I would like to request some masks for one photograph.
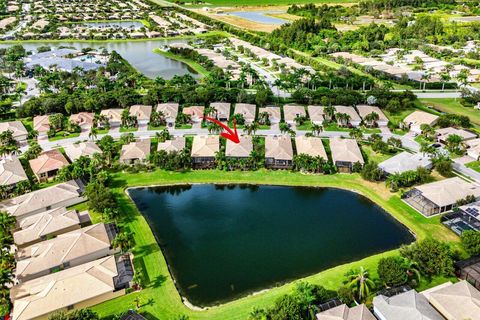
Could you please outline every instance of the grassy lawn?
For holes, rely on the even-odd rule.
[[[153,52],[164,56],[173,60],[179,61],[185,63],[197,73],[205,77],[209,75],[209,71],[197,62],[187,58],[185,58],[179,55],[174,54],[170,52],[161,50],[157,48],[153,50]]]
[[[349,132],[350,130],[349,128],[343,127],[339,127],[337,123],[336,122],[332,122],[327,126],[324,127],[324,131],[334,131]]]
[[[175,129],[191,129],[192,127],[192,125],[190,124],[185,124],[179,125],[181,124],[176,124],[175,127]]]
[[[448,99],[420,99],[420,102],[427,105],[430,105],[436,109],[443,112],[456,114],[470,117],[471,122],[477,125],[480,125],[480,110],[476,110],[472,108],[463,107],[460,103],[458,98],[457,100],[452,98]]]
[[[138,131],[138,128],[134,127],[127,127],[121,126],[119,130],[119,132],[125,133],[130,132],[134,132]]]
[[[294,0],[296,1],[288,0],[244,0],[240,1],[236,0],[210,0],[207,2],[213,6],[255,6],[278,5],[290,5],[293,3],[297,4],[316,3],[352,3],[359,2],[356,0]],[[191,2],[189,1],[185,1],[186,3]],[[203,4],[199,6],[206,6]]]
[[[291,292],[294,282],[233,301],[220,306],[211,307],[207,310],[195,311],[188,308],[183,304],[171,277],[164,257],[146,221],[123,190],[128,186],[137,186],[179,183],[243,183],[332,187],[357,191],[366,196],[389,212],[397,219],[412,230],[420,240],[430,236],[448,242],[458,249],[459,238],[440,223],[440,217],[427,219],[402,202],[398,195],[390,193],[383,184],[366,182],[356,174],[350,175],[339,174],[335,175],[306,175],[285,171],[229,172],[213,170],[206,170],[187,172],[169,172],[158,170],[150,173],[113,173],[112,189],[116,194],[123,215],[120,222],[126,228],[135,232],[134,264],[137,270],[141,270],[146,284],[142,291],[124,296],[93,307],[101,316],[108,316],[135,307],[135,298],[139,297],[141,306],[140,311],[162,319],[171,319],[181,314],[187,315],[191,319],[246,319],[253,307],[265,307],[271,305],[278,297]],[[320,284],[330,289],[337,289],[341,284],[348,269],[364,266],[376,277],[376,266],[380,258],[397,254],[397,250],[386,252],[368,257],[362,260],[338,266],[305,278],[303,280],[316,284]],[[443,281],[441,280],[423,284],[425,288]],[[99,217],[93,214],[94,221],[98,221]]]
[[[466,167],[470,168],[478,172],[480,172],[480,161],[474,161],[472,162],[471,162],[467,164],[466,163]]]
[[[398,126],[399,123],[403,121],[404,118],[416,110],[412,109],[408,109],[397,113],[392,113],[386,110],[382,110],[389,120],[393,125]]]
[[[394,154],[386,154],[378,153],[372,150],[371,146],[367,145],[362,145],[361,148],[367,157],[369,161],[373,162],[380,163],[394,156]]]
[[[148,130],[162,130],[166,128],[166,126],[162,126],[156,127],[149,124],[148,126]]]
[[[50,141],[57,141],[59,140],[71,138],[78,137],[80,136],[80,133],[68,133],[64,131],[59,131],[61,132],[57,132],[55,136],[48,139]]]

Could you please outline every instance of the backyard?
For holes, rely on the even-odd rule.
[[[186,314],[192,319],[244,319],[253,308],[271,305],[275,299],[291,291],[293,287],[292,283],[230,302],[220,306],[201,311],[189,309],[183,304],[168,270],[164,257],[146,221],[124,191],[127,186],[139,186],[190,183],[241,183],[287,185],[332,187],[356,191],[366,196],[389,212],[398,220],[415,233],[418,239],[433,237],[450,243],[458,250],[459,238],[440,224],[439,217],[427,219],[419,214],[400,200],[399,196],[389,192],[383,184],[365,182],[359,175],[306,175],[285,171],[227,172],[221,171],[169,172],[158,170],[150,173],[137,173],[133,174],[121,173],[114,174],[112,185],[123,214],[120,224],[135,232],[135,247],[133,251],[136,269],[140,271],[146,284],[143,290],[99,305],[93,308],[103,316],[111,315],[135,306],[136,297],[140,300],[141,311],[166,318]],[[346,272],[353,267],[365,266],[375,275],[378,260],[383,257],[396,254],[397,249],[388,252],[372,256],[359,261],[335,267],[305,278],[309,282],[322,285],[333,290],[340,286]],[[422,289],[434,285],[444,279],[434,279],[431,283],[422,282]],[[94,215],[94,219],[98,221],[99,216]]]
[[[431,106],[436,109],[442,112],[451,113],[470,117],[471,122],[476,125],[480,125],[480,110],[475,109],[462,106],[459,99],[448,98],[446,99],[420,99],[420,102],[427,106]]]

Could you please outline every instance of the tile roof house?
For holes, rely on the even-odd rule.
[[[402,173],[408,171],[415,170],[420,167],[428,169],[432,169],[432,162],[430,157],[421,153],[411,153],[404,151],[384,161],[379,164],[379,168],[383,170],[385,174],[390,175],[388,174]]]
[[[290,125],[294,125],[295,123],[295,119],[300,116],[306,116],[305,106],[295,105],[288,105],[288,104],[283,106],[284,121],[288,124]]]
[[[341,305],[316,314],[316,319],[319,320],[377,320],[373,315],[365,305],[365,304],[358,305],[350,308],[345,304]]]
[[[20,283],[44,276],[53,272],[57,269],[68,269],[115,253],[111,244],[116,235],[116,229],[108,224],[100,223],[62,234],[52,239],[44,241],[19,249],[16,253],[16,257],[17,263],[15,271],[16,278]]]
[[[234,114],[239,114],[243,115],[246,124],[250,124],[254,122],[255,121],[256,111],[256,105],[252,104],[238,103],[235,106],[234,110]]]
[[[455,207],[458,200],[464,199],[468,196],[473,196],[478,200],[480,197],[480,187],[477,185],[466,181],[458,177],[451,178],[426,184],[418,186],[407,192],[403,197],[404,201],[426,216],[430,216],[452,210]]]
[[[265,112],[268,114],[270,123],[272,124],[276,124],[280,122],[281,120],[281,108],[276,106],[269,106],[265,107],[259,108],[259,115],[264,112]]]
[[[444,316],[448,320],[466,319],[473,320],[480,320],[480,291],[475,288],[467,280],[463,280],[454,284],[448,282],[423,292],[422,293],[428,300],[432,306]]]
[[[192,107],[187,107],[183,108],[182,112],[187,115],[190,115],[191,117],[191,121],[194,123],[199,123],[203,121],[204,113],[204,109],[206,109],[202,106],[190,106]]]
[[[138,140],[122,146],[120,157],[119,159],[121,163],[130,164],[137,162],[143,162],[147,160],[150,153],[151,143],[150,139],[144,139],[142,140]]]
[[[219,135],[214,135],[202,136],[196,135],[193,139],[191,154],[194,169],[195,168],[209,168],[215,166],[215,161],[216,153],[220,151],[220,146]]]
[[[422,124],[426,124],[431,126],[435,124],[437,121],[439,117],[435,115],[426,112],[420,111],[415,111],[406,117],[405,117],[403,121],[408,128],[413,132],[417,133],[421,133],[421,128],[420,128]]]
[[[322,106],[314,105],[309,105],[307,108],[308,112],[311,122],[317,125],[322,125],[323,123],[325,114],[324,109],[326,107]]]
[[[80,213],[75,210],[68,210],[64,207],[60,207],[41,213],[33,215],[24,219],[18,224],[20,230],[13,232],[14,242],[17,247],[24,247],[44,240],[47,238],[78,229],[80,228],[80,224],[90,221],[90,218],[87,211]]]
[[[35,116],[33,119],[33,129],[38,132],[39,137],[46,136],[47,136],[48,131],[50,130],[50,125],[49,116],[47,115],[43,115],[39,116]]]
[[[19,182],[24,181],[28,181],[28,178],[25,172],[19,159],[15,156],[8,156],[0,159],[0,185],[5,186],[9,188],[14,188]]]
[[[184,149],[186,145],[186,141],[185,137],[179,136],[175,137],[174,136],[171,140],[167,140],[164,142],[159,142],[157,147],[157,151],[164,150],[167,152],[178,152]]]
[[[72,114],[70,117],[70,121],[79,125],[82,131],[89,131],[91,128],[93,124],[94,118],[94,113],[88,112],[81,112],[76,114]]]
[[[102,155],[102,150],[98,147],[96,143],[92,141],[86,141],[88,142],[83,142],[71,144],[64,147],[65,152],[68,157],[72,162],[80,158],[81,156],[90,157],[97,153]]]
[[[252,137],[247,135],[241,135],[243,136],[239,136],[240,143],[235,143],[230,140],[227,140],[226,144],[226,148],[225,155],[227,158],[232,158],[236,159],[247,158],[249,157],[253,149],[253,146]]]
[[[56,176],[58,171],[65,166],[69,164],[68,160],[65,157],[58,149],[55,149],[43,152],[36,158],[28,161],[32,170],[38,181],[42,182],[47,181],[52,179]]]
[[[279,136],[265,136],[265,163],[266,167],[274,169],[288,169],[292,167],[293,163],[293,149],[290,135],[283,135]]]
[[[100,114],[106,117],[109,123],[110,127],[118,127],[121,125],[122,121],[122,114],[124,109],[118,108],[113,108],[111,109],[105,109],[100,112]]]
[[[352,127],[356,127],[360,126],[361,121],[361,117],[360,117],[355,109],[355,108],[347,106],[334,106],[335,110],[335,115],[339,113],[346,114],[350,117],[347,124],[341,122],[343,121],[337,117],[337,123],[340,125],[346,126],[347,125],[351,125]]]
[[[373,298],[374,312],[375,316],[380,320],[444,320],[444,318],[429,304],[427,300],[422,294],[418,293],[414,290],[411,290],[391,297],[387,297],[383,295],[379,295]]]
[[[328,162],[328,158],[321,138],[317,137],[297,136],[295,139],[296,148],[297,154],[305,154],[314,157],[318,156],[322,158]]]
[[[230,114],[230,107],[231,107],[230,103],[220,102],[213,102],[215,103],[211,103],[210,106],[211,107],[215,108],[216,112],[216,119],[223,122],[227,122],[229,120]]]
[[[171,127],[171,128],[175,127],[175,124],[178,113],[179,107],[179,103],[170,102],[168,103],[162,103],[157,105],[156,111],[159,112],[163,113],[166,123],[167,127]]]
[[[139,125],[147,125],[150,121],[152,110],[152,106],[150,105],[132,105],[129,110],[130,116],[135,116]]]
[[[358,145],[356,140],[352,139],[344,139],[336,137],[334,138],[330,138],[330,146],[333,163],[334,163],[339,171],[340,172],[348,173],[352,172],[353,166],[357,162],[363,165],[365,163],[360,149]]]
[[[54,208],[71,206],[79,203],[85,201],[85,199],[82,195],[84,190],[84,184],[79,180],[70,180],[70,181],[34,191],[23,195],[0,202],[0,210],[5,211],[14,216],[19,224],[24,219],[30,216],[53,209]]]
[[[105,301],[121,296],[125,294],[125,288],[119,280],[120,274],[126,270],[117,257],[110,256],[58,272],[14,286],[10,291],[10,296],[13,306],[12,320],[47,319],[49,314],[58,311],[68,311],[72,309],[77,309],[90,307]],[[129,279],[121,279],[125,282]]]
[[[436,130],[437,140],[437,141],[446,144],[447,140],[450,135],[456,135],[460,136],[463,140],[463,141],[467,140],[471,140],[477,138],[477,136],[475,133],[468,131],[464,129],[459,129],[451,127],[446,127],[448,128],[441,128]]]
[[[379,117],[380,118],[376,121],[375,121],[378,126],[381,127],[385,127],[388,125],[389,119],[388,119],[380,108],[375,106],[365,105],[357,105],[356,107],[359,115],[364,121],[365,123],[365,117],[372,113],[376,113]],[[370,125],[372,124],[367,124]]]
[[[0,132],[3,132],[9,130],[11,131],[14,139],[19,143],[25,143],[28,138],[28,132],[27,130],[21,121],[10,121],[8,122],[0,122]]]

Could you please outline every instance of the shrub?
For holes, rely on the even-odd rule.
[[[397,256],[383,258],[378,262],[377,272],[381,281],[385,285],[389,287],[393,287],[398,286],[405,284],[408,280],[407,269],[402,258]]]
[[[474,255],[480,255],[480,231],[468,230],[463,232],[461,236],[461,240],[462,244],[467,252],[468,253],[473,256]]]
[[[415,263],[421,273],[428,276],[441,275],[451,275],[454,270],[454,261],[452,257],[452,252],[447,244],[434,239],[428,239],[414,243],[408,246],[405,246],[400,249],[400,254],[404,257]]]

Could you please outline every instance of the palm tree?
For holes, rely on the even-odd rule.
[[[134,232],[124,231],[119,233],[118,232],[112,243],[114,249],[119,248],[121,251],[123,253],[129,250],[133,247],[134,243]]]
[[[371,113],[365,116],[364,119],[364,120],[368,126],[374,126],[377,120],[378,122],[379,118],[379,115],[375,112],[371,112]]]
[[[444,91],[445,85],[445,83],[451,80],[451,77],[449,73],[445,72],[444,72],[440,74],[440,78],[442,83],[442,91]]]
[[[94,126],[92,126],[89,133],[89,139],[91,139],[93,141],[97,139],[97,135],[98,131],[96,127]]]
[[[347,286],[351,288],[353,293],[358,300],[358,302],[364,302],[366,298],[367,298],[371,291],[375,286],[374,282],[369,278],[369,272],[361,266],[358,270],[351,270],[346,274],[347,280],[346,282]]]
[[[351,116],[345,113],[337,113],[335,116],[336,118],[339,122],[341,126],[347,126],[349,123]]]
[[[399,173],[396,173],[389,175],[386,180],[386,186],[390,188],[390,190],[394,192],[398,191],[399,188],[401,184],[401,176]]]
[[[435,129],[431,126],[427,124],[421,124],[420,128],[421,130],[421,134],[428,140],[432,140],[434,135],[435,135]]]
[[[349,132],[349,136],[354,139],[358,141],[362,140],[363,138],[363,132],[358,128],[354,128]]]
[[[313,135],[319,136],[322,131],[323,133],[323,126],[316,124],[312,124],[311,129]]]
[[[256,131],[259,129],[259,125],[258,122],[253,122],[249,125],[247,124],[245,125],[243,130],[249,135],[255,135]]]
[[[324,111],[325,115],[327,116],[328,120],[332,120],[334,118],[336,110],[334,107],[329,105],[330,106],[325,106]]]

